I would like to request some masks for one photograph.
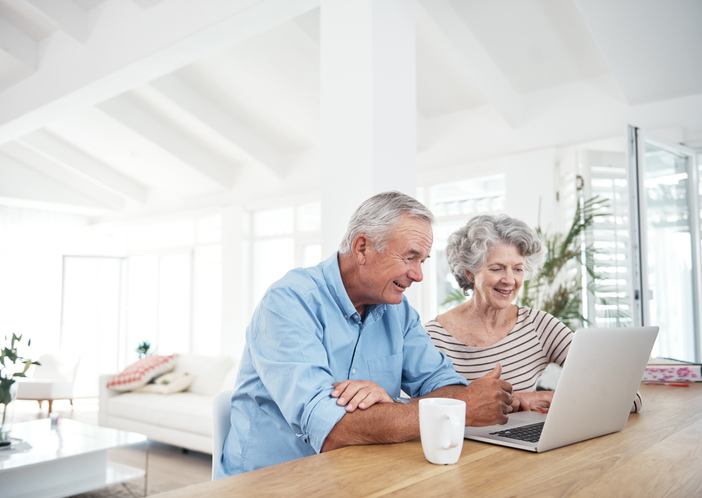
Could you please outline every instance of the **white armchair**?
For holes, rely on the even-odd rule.
[[[57,354],[49,353],[41,356],[38,361],[40,365],[35,366],[31,377],[17,379],[18,386],[17,399],[32,400],[37,400],[41,409],[44,400],[48,400],[48,409],[51,414],[53,401],[59,399],[68,399],[73,407],[73,389],[80,357],[68,354]]]

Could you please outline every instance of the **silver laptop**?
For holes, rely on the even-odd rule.
[[[626,328],[579,329],[575,334],[548,413],[529,412],[517,412],[509,415],[508,424],[483,427],[465,427],[465,438],[535,452],[542,452],[622,430],[626,424],[633,402],[658,333],[658,327],[632,327]]]

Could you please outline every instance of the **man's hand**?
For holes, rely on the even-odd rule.
[[[365,380],[343,380],[345,381],[332,383],[335,388],[331,395],[334,398],[338,398],[337,405],[346,407],[347,412],[353,412],[356,408],[365,409],[376,403],[393,402],[393,400],[384,389],[374,382]]]
[[[479,427],[500,424],[505,424],[508,420],[507,413],[511,412],[514,399],[511,393],[513,388],[509,382],[500,380],[501,370],[501,365],[497,364],[491,372],[476,380],[457,392],[453,397],[466,402],[466,425]]]

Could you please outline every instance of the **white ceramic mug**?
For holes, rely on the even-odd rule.
[[[446,398],[427,398],[419,400],[420,435],[425,458],[431,463],[444,465],[457,463],[462,450],[464,436],[466,404],[464,401]]]

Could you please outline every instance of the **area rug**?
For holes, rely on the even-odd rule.
[[[140,498],[144,497],[144,483],[143,479],[136,479],[129,482],[113,485],[100,489],[75,495],[69,498]],[[148,488],[148,496],[160,493],[165,491],[149,485]]]

